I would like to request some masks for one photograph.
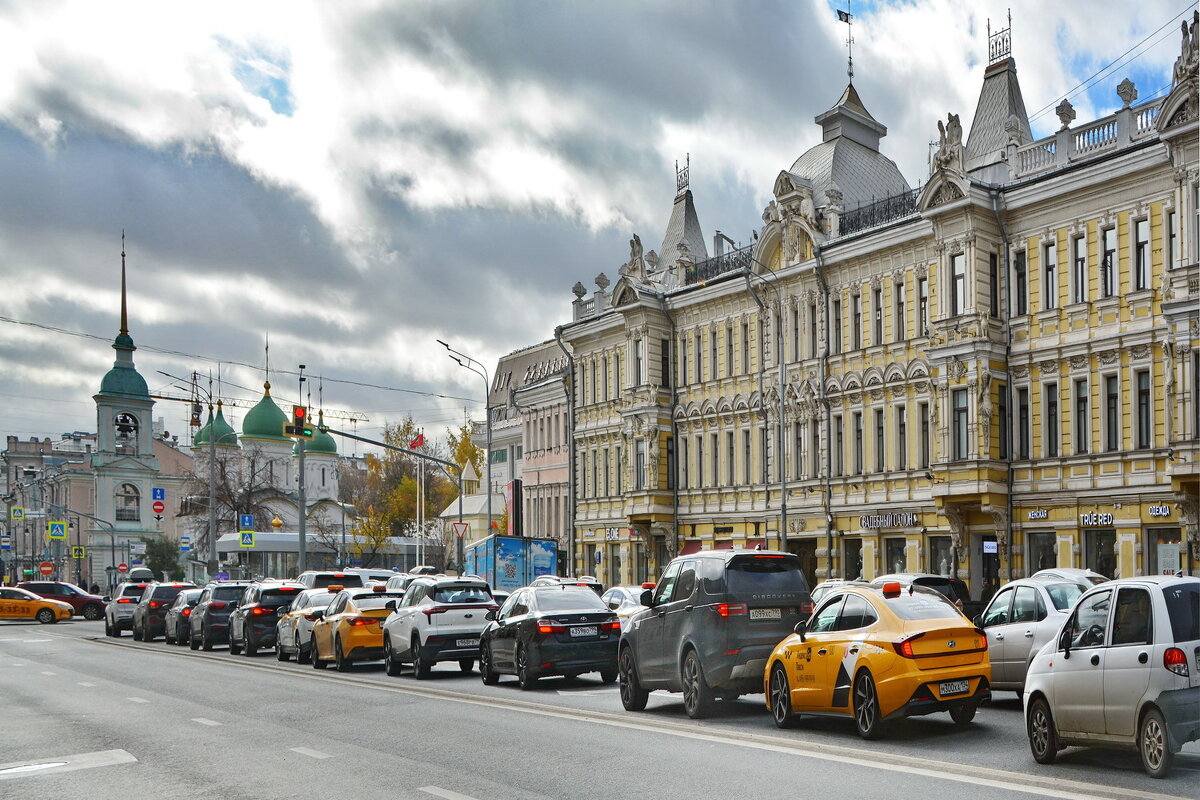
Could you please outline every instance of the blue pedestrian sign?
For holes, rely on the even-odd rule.
[[[181,552],[187,552],[191,550],[190,543],[190,537],[186,536],[182,536],[179,540],[180,544],[180,548]]]
[[[25,519],[25,509],[22,507],[12,507],[10,517],[13,520],[21,520]]]
[[[241,531],[253,530],[255,526],[254,517],[252,514],[241,514],[239,517],[239,527]]]
[[[152,501],[166,501],[166,495],[165,488],[157,487],[152,487]]]
[[[0,550],[12,550],[12,537],[8,535],[0,536]]]
[[[255,535],[254,531],[245,530],[240,532],[240,546],[244,548],[253,548],[255,545]]]
[[[48,521],[48,538],[52,540],[65,540],[67,537],[67,523],[64,521]]]

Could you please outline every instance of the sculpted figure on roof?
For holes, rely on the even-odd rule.
[[[939,136],[939,146],[934,158],[934,169],[953,169],[961,171],[963,167],[963,155],[962,130],[958,114],[949,114],[946,123],[938,122]]]

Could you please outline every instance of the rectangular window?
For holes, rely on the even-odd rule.
[[[1105,376],[1105,450],[1111,452],[1120,450],[1121,431],[1120,426],[1119,378],[1115,375]]]
[[[688,344],[686,336],[681,336],[679,344],[679,386],[685,386],[688,384]]]
[[[634,343],[635,351],[635,363],[634,367],[635,375],[635,385],[640,386],[646,384],[645,361],[645,343],[643,338],[637,338]]]
[[[610,398],[609,389],[609,383],[608,360],[607,355],[602,358],[601,376],[602,384],[601,398],[608,399]]]
[[[881,408],[874,411],[875,423],[875,472],[886,472],[885,453],[885,437],[884,412]]]
[[[741,328],[741,370],[744,375],[750,373],[749,328],[748,323],[743,322]]]
[[[1102,234],[1103,248],[1103,254],[1101,264],[1101,283],[1102,297],[1112,297],[1116,292],[1116,281],[1118,265],[1117,256],[1117,232],[1115,228],[1104,229]]]
[[[1057,457],[1059,453],[1059,396],[1057,383],[1046,383],[1045,388],[1045,453],[1047,457]]]
[[[840,298],[833,301],[833,312],[834,316],[833,323],[833,329],[830,334],[832,339],[831,343],[831,352],[837,354],[841,352],[842,332],[842,311]]]
[[[810,475],[815,478],[821,474],[820,451],[820,423],[816,420],[811,421],[810,440],[810,460],[811,464]]]
[[[793,359],[797,361],[801,359],[801,335],[800,308],[798,304],[792,306],[791,311],[792,332],[793,346]]]
[[[952,391],[953,453],[955,460],[962,460],[968,458],[968,443],[969,429],[967,389],[956,389]]]
[[[718,346],[718,333],[715,328],[710,331],[710,363],[709,374],[711,379],[716,379],[719,373]]]
[[[817,306],[814,302],[809,305],[809,325],[810,329],[809,333],[810,343],[810,357],[814,358],[818,357],[818,321]]]
[[[1058,284],[1056,266],[1056,244],[1051,243],[1044,246],[1043,251],[1043,308],[1049,310],[1057,307],[1058,291]]]
[[[696,451],[695,455],[696,471],[696,486],[701,488],[705,486],[704,453],[704,436],[701,434],[696,436]]]
[[[882,293],[882,289],[873,289],[873,297],[874,329],[872,343],[874,345],[878,345],[883,343],[883,322]]]
[[[1165,266],[1168,270],[1174,267],[1176,253],[1178,232],[1176,212],[1170,210],[1167,214],[1167,238],[1166,243]]]
[[[769,439],[768,430],[765,426],[760,432],[761,481],[765,484],[769,481]]]
[[[1017,434],[1018,438],[1017,447],[1017,457],[1022,460],[1028,460],[1030,451],[1030,415],[1029,388],[1019,388],[1017,392],[1018,409]]]
[[[991,317],[999,317],[999,309],[1001,292],[1001,288],[999,284],[999,278],[998,257],[996,253],[989,253],[989,285],[990,289],[989,306]]]
[[[735,466],[736,466],[735,451],[735,443],[734,432],[728,431],[726,435],[726,485],[731,486],[736,485]]]
[[[921,460],[919,465],[923,468],[928,468],[930,464],[930,428],[929,407],[928,403],[919,403],[920,429],[921,438],[920,445],[921,449],[920,454]]]
[[[1089,402],[1088,381],[1084,379],[1079,379],[1074,382],[1074,396],[1075,403],[1074,422],[1075,453],[1080,454],[1088,454],[1089,436]]]
[[[793,468],[794,472],[793,477],[799,480],[803,475],[803,427],[801,423],[797,422],[793,424],[793,435],[794,439],[793,452]]]
[[[918,300],[919,304],[918,311],[917,329],[916,336],[928,336],[928,282],[926,278],[920,278],[918,281]]]
[[[694,335],[694,342],[693,353],[695,362],[694,367],[694,382],[698,384],[703,381],[702,372],[703,350],[702,339],[702,335],[700,331],[696,331]]]
[[[907,326],[905,316],[905,285],[902,279],[894,284],[895,300],[894,340],[898,342],[907,338]]]
[[[644,490],[647,485],[646,454],[646,443],[644,439],[637,439],[635,443],[635,490]]]
[[[732,324],[730,323],[726,325],[726,339],[725,348],[726,368],[725,373],[727,377],[732,376],[734,367],[734,332]]]
[[[1013,270],[1014,274],[1014,284],[1013,289],[1015,301],[1015,316],[1022,316],[1028,313],[1027,281],[1026,266],[1026,255],[1023,251],[1015,254]]]
[[[599,400],[598,365],[597,361],[593,359],[591,363],[591,376],[590,380],[591,394],[591,402],[595,403]]]
[[[680,483],[681,487],[687,489],[692,487],[690,480],[690,439],[686,437],[680,439],[681,449],[679,460],[680,470]],[[618,463],[620,459],[620,454],[618,449]]]
[[[666,441],[667,463],[667,490],[675,490],[677,486],[677,481],[676,477],[677,467],[675,448],[675,441],[673,437],[667,437]],[[618,472],[619,470],[619,461],[618,463]]]
[[[712,462],[711,464],[712,486],[719,486],[721,481],[720,468],[720,451],[718,434],[714,433],[710,435],[710,450]]]
[[[748,429],[743,431],[742,441],[743,457],[743,481],[748,485],[752,483],[753,479],[751,439],[751,431]]]
[[[966,312],[966,263],[965,254],[959,253],[951,256],[950,273],[951,305],[951,316],[958,316]]]
[[[594,450],[591,453],[592,458],[591,469],[591,497],[599,497],[599,455],[598,451]]]
[[[1137,400],[1137,430],[1138,436],[1137,447],[1141,449],[1148,448],[1152,446],[1150,377],[1150,373],[1147,369],[1136,372]]]
[[[667,338],[660,341],[660,369],[661,381],[664,386],[669,386],[669,379],[672,374],[670,365],[671,343]]]
[[[602,455],[603,465],[603,496],[611,496],[611,482],[612,466],[609,457],[609,449],[605,448]]]
[[[1149,287],[1150,256],[1149,243],[1149,220],[1139,220],[1134,223],[1134,268],[1135,290],[1143,290]]]
[[[1078,303],[1086,302],[1088,298],[1087,247],[1087,241],[1085,236],[1079,236],[1072,240],[1073,254],[1073,281],[1072,294],[1073,302]]]
[[[997,406],[999,437],[999,459],[1009,459],[1009,430],[1007,385],[998,383],[996,388],[998,400]],[[990,442],[987,446],[989,453],[980,455],[990,458]]]
[[[861,413],[857,412],[853,414],[854,432],[854,458],[853,462],[854,474],[862,474],[864,469],[863,448],[863,421]]]
[[[896,436],[896,469],[902,471],[908,469],[907,456],[906,406],[900,405],[895,408]]]
[[[834,461],[834,476],[840,476],[843,474],[844,469],[843,458],[844,460],[843,443],[843,424],[842,417],[839,415],[834,418],[835,439],[834,444],[835,449],[833,461]]]
[[[853,294],[851,299],[852,307],[852,341],[853,345],[852,349],[856,350],[862,348],[862,340],[861,299],[861,294]]]

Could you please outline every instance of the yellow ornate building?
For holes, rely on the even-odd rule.
[[[879,147],[887,129],[872,117],[852,84],[817,120],[823,140],[778,174],[753,245],[740,249],[718,232],[709,256],[684,169],[662,248],[644,255],[637,236],[612,291],[603,275],[591,297],[577,284],[573,320],[558,332],[574,354],[573,416],[576,568],[613,584],[652,579],[675,553],[732,546],[783,548],[802,555],[811,579],[878,575],[895,571],[954,573],[967,580],[977,598],[1001,582],[1050,566],[1088,567],[1111,576],[1184,569],[1200,552],[1196,505],[1200,484],[1200,231],[1198,225],[1197,33],[1187,24],[1169,95],[1141,103],[1128,79],[1116,88],[1123,105],[1115,114],[1080,126],[1066,100],[1056,110],[1063,127],[1050,137],[1033,141],[1005,30],[994,35],[974,117],[966,138],[957,114],[939,124],[939,142],[925,186],[912,188]]]

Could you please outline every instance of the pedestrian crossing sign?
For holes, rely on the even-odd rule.
[[[255,533],[252,531],[240,531],[240,546],[244,548],[253,548],[255,545]]]
[[[25,509],[22,507],[12,507],[10,516],[12,520],[23,520],[25,517]]]
[[[71,559],[81,560],[86,558],[86,548],[83,546],[73,546],[71,549]]]
[[[65,540],[67,537],[67,523],[64,521],[48,521],[48,538],[52,540]]]

